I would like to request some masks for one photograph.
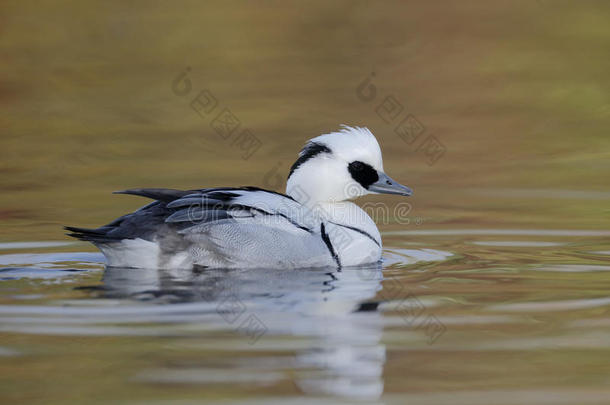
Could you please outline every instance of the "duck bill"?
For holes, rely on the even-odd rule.
[[[393,194],[406,196],[410,196],[414,193],[410,188],[399,183],[392,179],[383,172],[378,172],[379,179],[368,187],[368,190],[375,193],[388,194]]]

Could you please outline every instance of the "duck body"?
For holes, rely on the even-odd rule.
[[[94,243],[105,255],[109,266],[119,267],[182,268],[196,266],[219,268],[252,267],[285,268],[333,266],[338,267],[377,262],[381,256],[381,237],[372,219],[354,203],[346,202],[310,208],[283,194],[253,187],[215,188],[189,191],[160,189],[135,189],[121,192],[155,199],[155,201],[102,227],[95,229],[68,227],[74,237]]]
[[[192,190],[157,189],[133,189],[117,192],[151,198],[153,202],[104,226],[93,229],[66,226],[70,236],[93,243],[106,257],[108,266],[165,269],[198,267],[219,268],[278,268],[343,267],[377,262],[381,259],[382,245],[380,234],[373,220],[350,199],[371,193],[411,194],[411,190],[395,182],[383,173],[380,149],[374,136],[365,128],[344,127],[341,131],[314,138],[305,145],[289,174],[286,194],[254,187],[227,187]]]

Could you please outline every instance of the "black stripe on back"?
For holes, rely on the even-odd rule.
[[[367,232],[361,229],[354,227],[342,224],[337,223],[330,221],[333,224],[352,230],[361,234],[367,237],[380,247],[381,247],[380,243],[373,236]]]
[[[326,245],[331,255],[339,268],[341,267],[340,259],[339,258],[333,247],[329,237],[325,230],[324,222],[323,224],[322,222],[320,230],[322,239]]]

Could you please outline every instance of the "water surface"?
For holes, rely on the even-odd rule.
[[[610,6],[604,1],[337,2],[267,2],[95,3],[70,0],[62,3],[5,1],[0,5],[0,242],[0,402],[14,404],[182,404],[216,403],[555,404],[600,404],[610,399],[610,136],[610,52]],[[282,191],[288,170],[306,139],[336,129],[342,123],[368,126],[382,145],[385,172],[416,192],[407,200],[388,195],[364,198],[384,237],[384,261],[378,266],[342,270],[177,272],[104,268],[103,257],[88,244],[68,240],[61,226],[99,226],[146,203],[139,197],[112,195],[112,191],[138,187],[192,188],[251,185]],[[239,130],[229,137],[215,129],[213,121],[226,108],[240,120]],[[205,90],[219,102],[209,115],[193,110],[192,101]],[[260,141],[259,148],[249,156],[235,139],[246,129]],[[407,119],[415,119],[423,132],[417,142],[396,129]],[[445,152],[431,160],[419,140],[437,139]],[[176,78],[185,73],[192,87],[175,89]]]
[[[280,270],[160,270],[104,268],[102,254],[74,251],[78,244],[63,247],[71,251],[37,253],[45,243],[34,244],[34,248],[2,246],[0,325],[6,397],[22,403],[78,403],[83,397],[123,403],[212,402],[220,398],[233,404],[252,398],[264,403],[302,399],[314,403],[351,403],[356,400],[368,403],[484,403],[491,398],[502,398],[501,403],[584,403],[601,403],[608,394],[609,357],[610,255],[607,251],[607,232],[577,230],[573,236],[566,230],[442,230],[433,232],[403,231],[387,232],[383,265],[337,270],[328,269]]]

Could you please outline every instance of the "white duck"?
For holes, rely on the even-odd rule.
[[[343,126],[341,130],[314,138],[307,142],[292,167],[287,182],[286,195],[254,187],[227,187],[185,191],[169,189],[134,189],[117,192],[148,197],[155,201],[102,227],[95,229],[68,227],[69,235],[95,244],[106,257],[108,266],[144,268],[186,268],[197,266],[216,268],[257,267],[277,268],[332,267],[352,266],[377,262],[381,257],[381,238],[375,223],[363,210],[348,200],[371,193],[383,193],[409,196],[413,193],[409,188],[394,181],[384,173],[380,147],[373,134],[366,128]]]

